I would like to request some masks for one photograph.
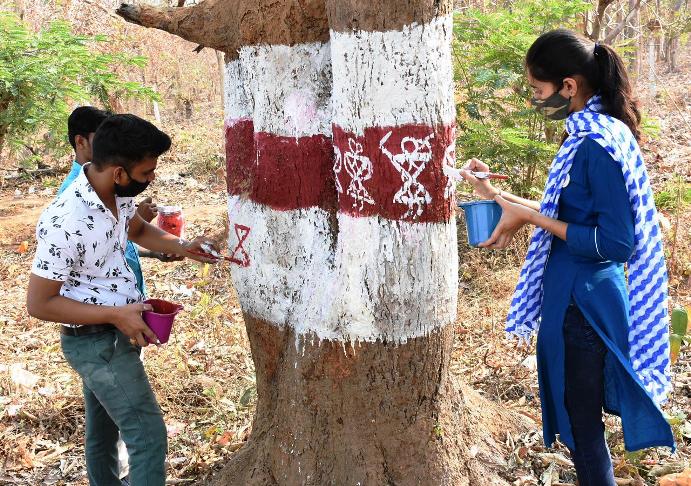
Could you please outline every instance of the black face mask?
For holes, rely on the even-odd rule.
[[[119,197],[134,197],[140,194],[147,188],[151,181],[141,182],[133,179],[127,170],[123,168],[130,179],[130,182],[126,185],[120,185],[115,182],[114,187],[115,194]]]
[[[571,97],[567,98],[562,95],[558,92],[555,92],[554,94],[543,100],[532,98],[531,103],[539,113],[543,114],[546,117],[553,120],[561,120],[566,118],[569,114],[569,109],[571,101]]]

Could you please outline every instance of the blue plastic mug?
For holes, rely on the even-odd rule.
[[[502,211],[501,206],[493,200],[481,200],[469,202],[459,202],[458,206],[464,210],[466,222],[468,242],[471,246],[475,247],[489,238],[496,227],[501,217]]]

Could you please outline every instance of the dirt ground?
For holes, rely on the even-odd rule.
[[[256,395],[253,366],[241,313],[227,264],[210,267],[191,262],[166,263],[145,259],[143,268],[149,295],[179,302],[185,306],[169,345],[146,349],[144,362],[166,417],[168,427],[170,484],[198,484],[238,449],[249,434]],[[62,357],[56,325],[29,318],[23,305],[35,241],[34,228],[41,211],[53,198],[63,175],[39,179],[26,177],[4,179],[0,192],[0,484],[86,485],[83,455],[83,407],[79,382]],[[487,253],[461,243],[459,304],[453,374],[489,398],[536,421],[535,429],[520,437],[505,436],[508,450],[506,475],[517,485],[572,484],[576,481],[565,448],[545,449],[541,440],[537,382],[532,349],[522,350],[504,338],[503,322],[521,259],[520,250]],[[648,83],[640,83],[639,91],[648,116],[659,119],[659,133],[643,146],[656,191],[669,193],[673,201],[679,184],[673,174],[691,183],[691,103],[687,97],[691,79],[691,57],[687,48],[679,73],[660,74],[657,97],[651,95]],[[624,453],[621,429],[614,417],[607,418],[609,440],[620,485],[654,485],[658,476],[688,467],[691,456],[691,354],[687,345],[674,369],[675,391],[666,407],[678,441],[678,451],[650,450],[632,454]],[[203,233],[218,235],[224,232],[226,204],[225,184],[220,174],[190,175],[186,159],[174,154],[161,162],[158,179],[148,192],[159,204],[179,204],[185,209],[188,236]],[[671,304],[691,306],[691,210],[688,205],[676,212],[668,206],[663,210],[666,245],[671,273]]]

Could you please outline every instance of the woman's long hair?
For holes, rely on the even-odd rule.
[[[595,43],[572,31],[565,29],[557,29],[541,35],[532,45],[527,53],[525,63],[532,77],[540,81],[549,82],[560,88],[565,78],[581,75],[585,80],[590,90],[601,95],[604,113],[620,120],[628,126],[637,140],[640,138],[641,115],[632,93],[631,85],[622,58],[609,46]]]

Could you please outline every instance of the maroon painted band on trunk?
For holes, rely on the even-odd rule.
[[[337,186],[339,190],[339,211],[355,216],[381,216],[388,219],[415,222],[447,222],[452,214],[452,198],[447,196],[448,178],[443,173],[445,158],[453,150],[454,138],[454,126],[431,127],[422,125],[405,125],[397,127],[374,127],[365,129],[363,136],[357,136],[334,125],[333,129],[336,158],[334,170],[337,174]]]
[[[253,122],[248,119],[242,119],[226,125],[227,188],[230,195],[238,195],[247,197],[253,201],[278,210],[289,210],[313,207],[320,207],[326,210],[335,209],[336,195],[333,171],[333,148],[331,138],[324,135],[318,135],[299,137],[289,137],[261,132],[255,133]]]
[[[415,222],[446,222],[452,217],[452,199],[448,192],[449,180],[443,173],[443,164],[448,163],[454,142],[454,126],[407,125],[396,127],[375,127],[366,129],[363,137],[347,132],[333,125],[333,139],[323,135],[288,137],[254,131],[253,122],[247,118],[229,123],[226,128],[227,182],[229,194],[246,197],[253,201],[278,210],[289,210],[318,207],[328,210],[335,208],[337,202],[339,211],[354,216],[380,216],[388,219]]]

